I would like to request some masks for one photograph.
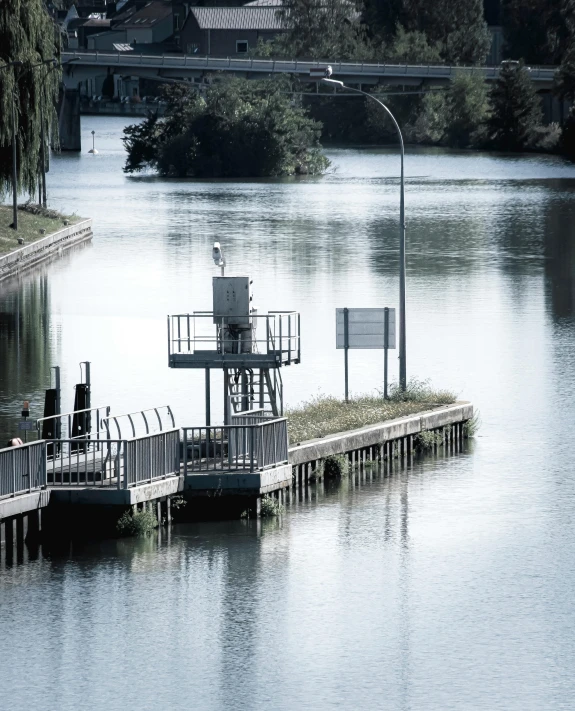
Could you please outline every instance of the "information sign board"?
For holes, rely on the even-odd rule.
[[[346,348],[353,349],[382,349],[387,348],[396,349],[396,321],[394,308],[387,309],[388,317],[387,340],[385,332],[385,308],[337,308],[336,313],[336,349],[342,349]],[[346,342],[345,312],[347,311],[347,345]]]

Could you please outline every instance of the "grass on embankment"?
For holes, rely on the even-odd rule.
[[[53,210],[45,209],[40,206],[28,203],[23,205],[19,205],[18,212],[18,231],[9,227],[12,223],[12,206],[0,205],[0,255],[4,254],[36,241],[63,228],[65,219],[72,224],[80,219],[76,216],[69,216],[63,215]],[[18,238],[24,239],[24,245],[18,244]],[[41,234],[40,229],[45,229],[45,234]]]
[[[454,403],[456,399],[455,394],[448,391],[435,390],[426,383],[411,382],[404,393],[395,386],[391,386],[389,398],[385,399],[381,396],[354,396],[349,402],[330,396],[319,395],[299,407],[287,411],[289,442],[293,444],[335,433],[351,430],[427,410],[443,405]]]

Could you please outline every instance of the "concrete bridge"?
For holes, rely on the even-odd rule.
[[[222,71],[251,79],[263,78],[275,74],[292,74],[318,86],[317,80],[310,78],[310,69],[328,65],[332,66],[334,77],[358,88],[366,88],[380,84],[419,88],[446,85],[459,73],[483,76],[487,82],[497,81],[502,66],[473,66],[421,65],[355,62],[283,60],[276,59],[226,58],[190,55],[148,55],[134,51],[126,52],[86,52],[70,51],[62,54],[64,92],[60,107],[60,142],[63,150],[81,150],[80,137],[80,94],[92,96],[101,94],[103,81],[109,73],[116,76],[116,86],[131,87],[125,93],[132,94],[134,79],[144,78],[162,81],[187,81],[200,86],[207,75]],[[545,111],[547,121],[562,120],[567,107],[559,105],[550,93],[556,71],[556,67],[530,67],[530,76],[538,91],[546,94]]]
[[[360,62],[315,61],[202,57],[194,55],[170,55],[148,56],[134,52],[66,52],[62,54],[62,63],[67,65],[63,77],[66,88],[77,89],[79,83],[98,77],[104,77],[109,72],[141,77],[199,81],[208,73],[223,71],[250,78],[256,78],[274,74],[292,74],[309,80],[310,69],[328,65],[332,65],[335,77],[351,84],[437,85],[447,83],[458,73],[481,74],[488,81],[494,81],[499,77],[500,66],[466,67],[462,66],[391,64]],[[556,67],[531,67],[530,74],[538,89],[549,89],[552,85]]]

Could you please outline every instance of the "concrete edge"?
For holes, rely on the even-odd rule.
[[[0,520],[27,513],[34,510],[46,507],[50,501],[51,497],[51,489],[42,489],[28,493],[0,499]]]
[[[79,244],[92,238],[92,218],[86,218],[75,224],[64,228],[30,244],[0,256],[0,282],[29,270],[58,253]]]
[[[117,505],[128,506],[172,495],[183,491],[183,476],[173,476],[127,489],[121,489],[101,487],[95,488],[51,488],[51,501],[58,504],[89,505]]]
[[[290,465],[296,465],[323,458],[333,454],[338,454],[383,443],[427,430],[437,429],[444,426],[467,421],[473,417],[473,405],[467,401],[462,401],[443,406],[357,429],[328,435],[326,437],[305,441],[299,445],[291,445],[289,451]]]

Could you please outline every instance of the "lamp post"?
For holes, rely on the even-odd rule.
[[[405,231],[404,184],[404,146],[403,137],[398,123],[391,111],[384,103],[370,94],[359,89],[345,85],[341,82],[330,78],[332,71],[331,66],[323,69],[323,74],[320,78],[322,82],[363,95],[374,101],[386,111],[394,125],[399,139],[401,160],[400,195],[400,217],[399,234],[400,256],[399,291],[399,381],[401,390],[405,391],[407,382],[406,367],[406,244]],[[318,69],[309,73],[317,76]]]

